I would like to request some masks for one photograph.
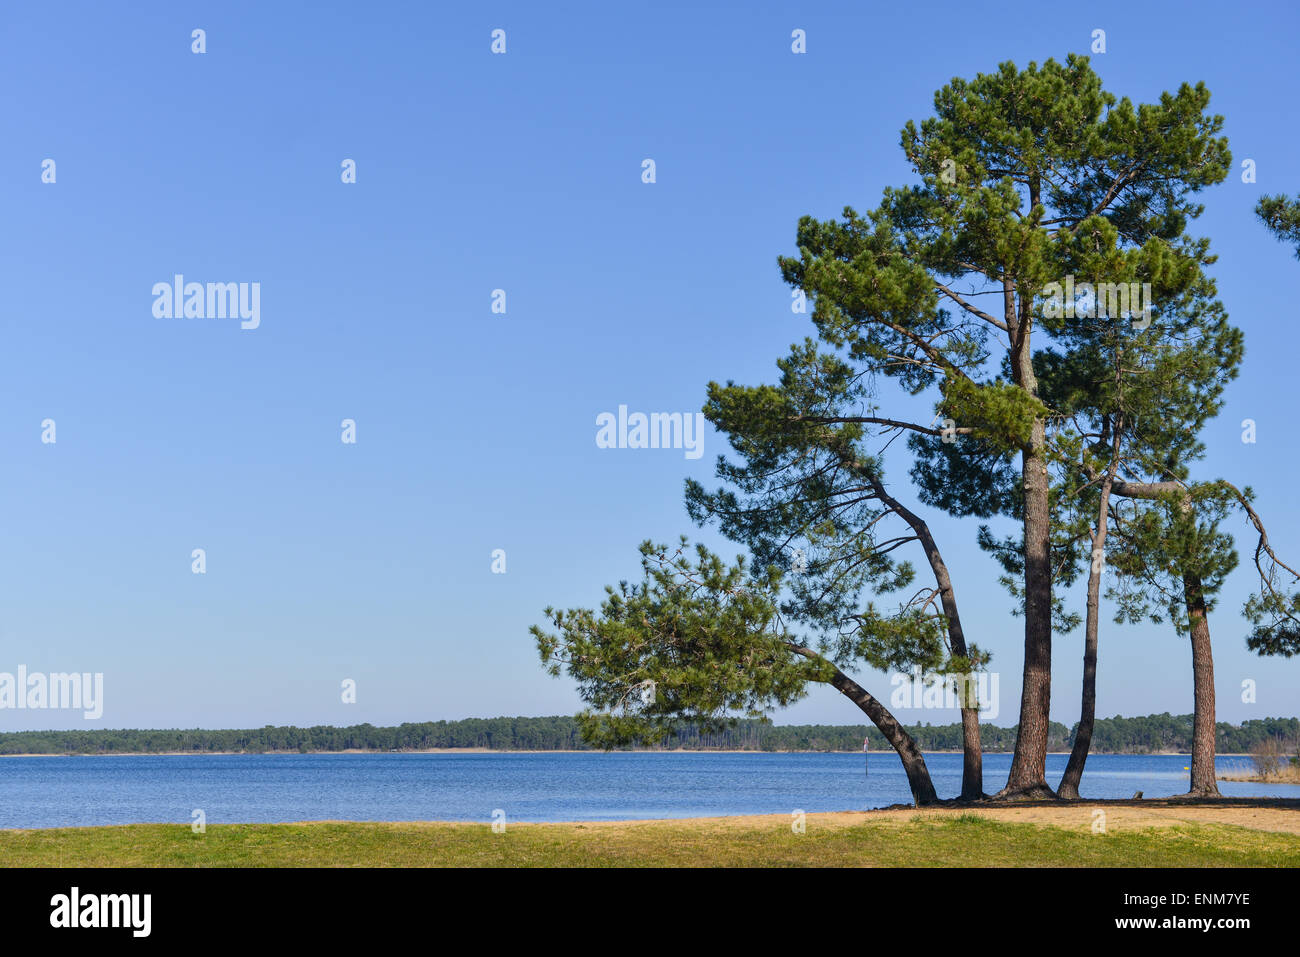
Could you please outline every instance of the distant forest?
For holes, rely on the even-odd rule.
[[[0,755],[198,752],[334,752],[346,750],[398,751],[440,748],[483,748],[499,750],[591,750],[581,739],[575,719],[568,716],[508,717],[403,724],[397,727],[353,726],[274,727],[242,730],[128,730],[28,731],[0,733]],[[876,728],[859,725],[776,725],[746,719],[723,731],[710,732],[684,725],[660,750],[857,751],[867,736],[874,751],[890,748]],[[1190,750],[1193,716],[1162,714],[1143,717],[1097,719],[1091,751],[1102,753],[1142,753]],[[1217,724],[1217,752],[1244,753],[1268,737],[1291,743],[1300,740],[1300,719],[1268,718],[1236,724]],[[906,728],[924,751],[961,751],[961,724],[937,725],[922,724]],[[983,750],[991,752],[1012,751],[1018,729],[982,725]],[[1048,750],[1067,751],[1073,743],[1074,729],[1052,722]]]

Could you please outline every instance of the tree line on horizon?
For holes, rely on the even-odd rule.
[[[1209,113],[1210,91],[1199,81],[1140,105],[1105,90],[1086,56],[951,80],[934,94],[934,115],[903,127],[900,147],[917,180],[885,190],[878,205],[862,214],[846,205],[839,219],[800,218],[794,255],[777,257],[794,312],[813,327],[778,362],[775,384],[708,383],[703,412],[735,453],[717,457],[717,488],[686,480],[685,510],[696,526],[712,526],[746,551],[731,563],[701,544],[640,544],[642,580],[608,585],[600,608],[544,609],[545,625],[530,629],[545,670],[572,678],[586,707],[577,717],[585,741],[607,747],[670,738],[680,721],[715,731],[797,702],[815,684],[830,684],[856,706],[901,757],[916,804],[939,801],[918,739],[854,673],[920,670],[948,682],[961,696],[964,801],[985,800],[977,679],[991,661],[959,607],[958,593],[1003,586],[1024,629],[1019,718],[1008,780],[995,799],[1074,798],[1101,725],[1095,714],[1103,596],[1116,624],[1168,623],[1184,641],[1192,663],[1190,797],[1218,797],[1214,760],[1219,744],[1210,617],[1238,560],[1230,522],[1251,535],[1251,591],[1236,638],[1261,655],[1300,654],[1300,574],[1275,551],[1249,485],[1203,474],[1203,429],[1217,415],[1244,356],[1244,338],[1217,295],[1210,239],[1189,229],[1204,210],[1197,194],[1225,180],[1234,167],[1221,115]],[[1069,762],[1055,788],[1046,780],[1046,755],[1056,740],[1050,719],[1053,638],[1082,627],[1083,676]],[[993,564],[989,578],[955,582],[927,515],[961,518]],[[1280,240],[1300,242],[1300,197],[1265,196],[1254,213]],[[910,487],[886,480],[886,462],[910,452]]]
[[[358,750],[379,752],[467,748],[546,751],[601,750],[583,739],[579,722],[572,716],[508,717],[403,724],[395,727],[269,726],[258,729],[214,729],[24,731],[0,733],[0,755],[206,752],[291,753]],[[749,718],[721,730],[679,725],[672,734],[652,744],[627,743],[623,749],[666,750],[813,751],[858,751],[867,736],[873,750],[889,750],[890,744],[876,727],[864,725],[778,725]],[[1142,753],[1191,750],[1193,716],[1163,714],[1143,717],[1098,719],[1091,748],[1100,753]],[[1227,753],[1247,753],[1260,743],[1274,742],[1283,747],[1300,739],[1300,718],[1264,718],[1236,724],[1218,723],[1216,733],[1218,749]],[[961,751],[964,739],[962,724],[907,726],[907,732],[923,751]],[[981,725],[982,751],[1012,752],[1018,729]],[[1051,722],[1048,750],[1061,751],[1072,747],[1078,729]]]

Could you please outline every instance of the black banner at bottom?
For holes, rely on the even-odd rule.
[[[777,927],[815,931],[903,921],[923,936],[927,927],[942,939],[955,933],[999,935],[1037,930],[1084,941],[1109,936],[1180,940],[1194,934],[1225,945],[1257,932],[1290,933],[1296,917],[1294,870],[1027,869],[760,870],[658,869],[612,870],[195,869],[189,870],[89,869],[0,870],[0,921],[7,941],[73,938],[80,944],[112,940],[129,945],[162,942],[323,944],[403,942],[434,930],[497,940],[504,934],[534,941],[605,933],[725,939],[730,947],[748,938],[769,945]]]

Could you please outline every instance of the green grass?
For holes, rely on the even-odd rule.
[[[0,831],[0,862],[8,866],[137,866],[160,867],[225,866],[503,866],[507,867],[706,866],[1300,866],[1300,835],[1219,824],[1186,824],[1094,835],[1085,829],[998,821],[967,814],[844,824],[830,816],[808,815],[805,834],[792,834],[788,818],[761,818],[616,824],[514,824],[498,835],[486,824],[344,822],[210,825],[205,834],[194,834],[186,824],[149,824],[114,827]]]

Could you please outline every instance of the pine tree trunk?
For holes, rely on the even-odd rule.
[[[1025,645],[1019,726],[1012,764],[1006,786],[997,796],[1002,799],[1055,797],[1045,780],[1045,768],[1048,740],[1051,673],[1051,623],[1050,514],[1047,467],[1043,453],[1044,424],[1038,420],[1034,425],[1030,444],[1023,454],[1025,593]]]
[[[874,472],[862,470],[877,497],[910,526],[919,539],[935,578],[946,623],[950,649],[953,655],[965,658],[968,652],[951,578],[937,545],[926,523],[917,515],[890,496]],[[982,743],[979,728],[979,713],[978,702],[972,699],[974,673],[961,676],[963,743],[963,776],[961,799],[971,801],[980,800],[985,797],[982,784]]]
[[[1099,607],[1099,588],[1100,572],[1090,572],[1088,595],[1087,618],[1085,629],[1085,641],[1080,718],[1069,759],[1058,789],[1058,797],[1074,800],[1080,799],[1079,787],[1089,751],[1095,723],[1096,670],[1098,639],[1097,618]]]
[[[1102,482],[1098,517],[1092,538],[1093,556],[1088,582],[1085,633],[1085,641],[1080,718],[1068,763],[1058,789],[1058,797],[1075,800],[1079,799],[1079,787],[1089,751],[1095,723],[1096,679],[1100,593],[1105,543],[1108,529],[1110,495],[1114,472],[1114,467]]]
[[[881,702],[837,669],[831,682],[834,687],[851,700],[868,716],[900,756],[915,803],[919,806],[939,802],[922,753],[914,740]]]
[[[1216,712],[1213,663],[1208,618],[1200,577],[1193,573],[1183,573],[1185,601],[1189,618],[1192,652],[1194,691],[1194,708],[1190,795],[1204,797],[1221,797],[1217,786],[1215,765],[1216,749]]]
[[[968,801],[980,800],[985,797],[982,786],[982,745],[979,722],[979,708],[961,708],[963,735],[963,782],[961,798]]]
[[[1045,455],[1045,421],[1036,418],[1022,456],[1025,623],[1025,645],[1018,733],[1007,784],[995,797],[1003,799],[1055,797],[1044,778],[1048,738],[1051,672],[1051,595],[1049,479]],[[1011,363],[1014,380],[1030,395],[1037,397],[1038,385],[1033,367],[1030,340],[1032,297],[1021,294],[1018,302],[1013,281],[1003,279],[1004,308],[1012,350]],[[1031,205],[1039,200],[1037,177],[1031,179]]]

